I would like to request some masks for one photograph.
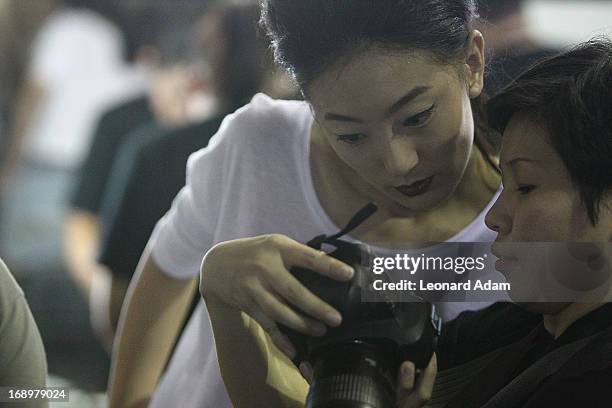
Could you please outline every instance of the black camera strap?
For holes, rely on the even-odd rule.
[[[324,243],[332,243],[340,237],[349,233],[360,225],[373,214],[378,210],[377,205],[371,202],[362,208],[352,217],[344,228],[334,235],[328,236],[324,234],[318,236],[309,241],[306,245],[319,250]]]

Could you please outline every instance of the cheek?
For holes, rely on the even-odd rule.
[[[426,146],[423,150],[422,158],[426,160],[430,164],[443,169],[447,172],[455,172],[459,177],[467,165],[470,156],[472,144],[472,139],[469,135],[460,132],[442,137],[436,141],[437,143]]]
[[[365,146],[361,146],[353,147],[337,141],[337,140],[328,138],[329,143],[339,160],[340,160],[362,177],[367,180],[381,173],[380,169],[375,172],[376,161],[371,152],[372,149]]]
[[[539,241],[544,242],[567,241],[576,238],[576,229],[582,229],[584,219],[578,219],[576,207],[579,205],[574,198],[563,192],[552,191],[545,194],[538,194],[532,193],[521,200],[513,217],[512,236],[512,241]]]
[[[453,173],[456,177],[460,178],[467,165],[470,155],[473,142],[473,136],[474,126],[471,109],[468,100],[467,105],[459,103],[453,104],[454,109],[446,109],[442,117],[437,121],[435,126],[428,132],[431,142],[423,145],[422,158],[433,165],[439,168],[443,168],[446,173]]]

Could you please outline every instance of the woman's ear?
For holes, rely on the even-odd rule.
[[[481,33],[477,30],[473,30],[470,34],[468,41],[467,53],[465,62],[468,69],[468,82],[469,98],[475,98],[481,94],[484,86],[484,70],[485,66],[484,45],[484,39]]]

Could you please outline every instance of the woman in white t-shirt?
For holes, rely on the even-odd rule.
[[[309,334],[321,334],[327,326],[338,326],[342,316],[302,287],[289,273],[290,266],[302,266],[339,280],[351,277],[345,265],[302,244],[320,233],[336,233],[366,202],[375,201],[380,210],[350,234],[350,238],[368,244],[385,242],[391,245],[405,242],[492,241],[494,237],[482,220],[500,185],[495,163],[496,142],[480,118],[484,65],[484,39],[470,26],[476,15],[475,1],[386,1],[264,0],[262,20],[273,42],[277,59],[292,74],[308,102],[276,101],[257,95],[250,104],[227,117],[207,148],[190,156],[186,186],[177,197],[171,210],[158,224],[140,266],[123,313],[111,382],[111,406],[137,406],[148,402],[158,382],[192,299],[201,265],[203,294],[208,306],[201,303],[191,317],[150,406],[213,407],[248,406],[286,405],[301,405],[306,384],[279,349],[290,355],[293,348],[278,330],[278,322]],[[416,386],[403,376],[402,407],[410,407],[424,399],[436,369],[434,357]],[[444,311],[447,319],[475,304]]]

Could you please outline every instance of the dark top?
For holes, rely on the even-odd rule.
[[[541,317],[534,315],[530,317],[517,306],[509,304],[497,304],[480,312],[463,314],[450,324],[442,340],[440,352],[441,370],[492,350],[493,343],[508,347],[480,370],[469,383],[446,407],[481,407],[494,395],[518,375],[548,353],[574,341],[592,336],[588,343],[562,365],[558,371],[542,380],[524,401],[510,406],[523,407],[612,407],[612,304],[607,304],[576,321],[558,338],[554,339],[546,330],[541,322]],[[520,332],[527,334],[509,344],[503,337],[509,334],[514,340]],[[454,354],[453,358],[447,358],[448,354]]]
[[[222,119],[221,117],[178,129],[162,131],[154,128],[143,129],[130,137],[113,167],[112,173],[101,213],[102,219],[102,240],[99,261],[110,268],[113,274],[129,280],[132,276],[139,259],[156,223],[170,207],[173,199],[185,183],[187,158],[190,154],[206,146],[209,140],[217,131]]]
[[[85,210],[95,214],[99,212],[104,192],[114,159],[118,152],[120,147],[130,132],[144,124],[153,121],[153,115],[149,107],[147,96],[140,96],[107,111],[98,122],[88,154],[81,167],[77,184],[71,200],[73,207]]]

